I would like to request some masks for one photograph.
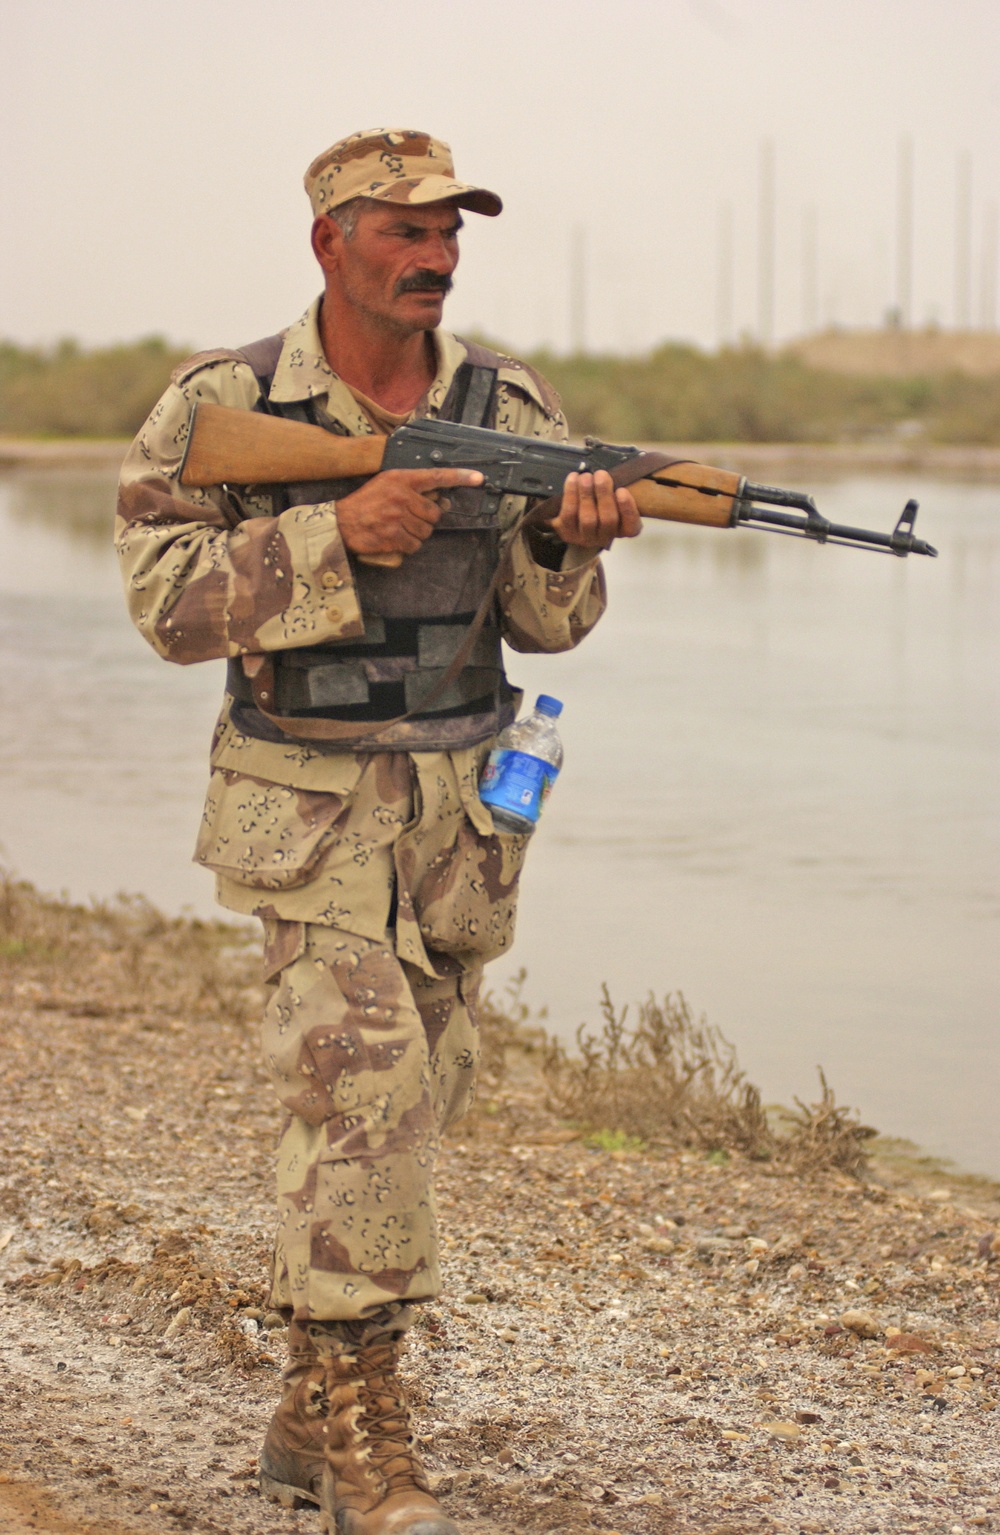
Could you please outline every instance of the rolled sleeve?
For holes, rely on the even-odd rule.
[[[532,555],[526,535],[519,533],[512,539],[508,549],[509,565],[500,593],[504,638],[514,650],[522,652],[558,652],[573,649],[595,626],[606,608],[606,585],[599,557],[581,549],[567,547],[559,570],[552,570],[538,563]]]

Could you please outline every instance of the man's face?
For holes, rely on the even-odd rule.
[[[337,284],[347,302],[386,327],[407,333],[434,328],[441,323],[444,298],[451,286],[451,276],[459,260],[458,233],[463,224],[458,210],[448,203],[421,206],[372,204],[361,209],[354,233],[348,240],[330,218],[319,220],[315,242],[317,255],[330,281]]]

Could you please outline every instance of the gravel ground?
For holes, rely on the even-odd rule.
[[[1000,1528],[1000,1269],[991,1238],[1000,1217],[1000,1188],[912,1164],[879,1160],[867,1186],[831,1173],[806,1182],[769,1165],[670,1150],[594,1152],[544,1111],[532,1057],[517,1053],[508,1080],[446,1147],[439,1181],[448,1289],[412,1330],[406,1368],[423,1448],[444,1504],[469,1535],[544,1535],[548,1532],[943,1532]],[[285,1513],[258,1498],[255,1457],[275,1396],[284,1333],[264,1307],[275,1117],[257,1061],[252,996],[176,979],[185,935],[173,925],[158,969],[155,934],[130,947],[111,929],[69,927],[46,948],[35,936],[0,943],[0,1070],[0,1345],[5,1383],[0,1406],[0,1532],[100,1535],[178,1531],[289,1535],[319,1531],[313,1512]]]

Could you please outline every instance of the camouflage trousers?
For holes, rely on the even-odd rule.
[[[398,959],[392,945],[315,924],[281,924],[296,935],[294,953],[273,980],[262,1031],[264,1063],[288,1116],[279,1140],[277,1174],[279,1221],[274,1258],[271,1304],[292,1309],[297,1320],[357,1319],[393,1300],[430,1300],[440,1289],[436,1216],[432,1183],[441,1130],[464,1113],[472,1100],[479,1050],[475,1011],[481,967],[439,980]]]

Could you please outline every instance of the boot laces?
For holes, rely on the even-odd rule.
[[[426,1491],[425,1477],[416,1451],[409,1411],[401,1384],[395,1372],[397,1354],[394,1346],[375,1346],[359,1351],[356,1358],[360,1379],[358,1396],[362,1409],[358,1426],[367,1439],[370,1462],[386,1485],[386,1495],[409,1488],[415,1484]]]

